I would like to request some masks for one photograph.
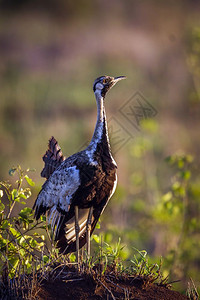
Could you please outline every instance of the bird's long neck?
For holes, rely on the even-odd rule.
[[[103,143],[104,147],[107,147],[110,154],[110,147],[108,133],[106,117],[105,109],[104,104],[104,99],[101,95],[100,91],[96,91],[95,94],[97,105],[97,119],[94,133],[92,139],[88,148],[91,150],[95,151],[99,143]]]

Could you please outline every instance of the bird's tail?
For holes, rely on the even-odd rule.
[[[51,137],[50,141],[49,139],[48,149],[44,155],[43,158],[43,160],[45,164],[43,169],[41,173],[41,176],[46,178],[47,180],[50,176],[55,170],[65,159],[65,158],[58,143],[54,137]]]
[[[58,235],[55,240],[57,240],[57,246],[60,250],[60,253],[66,254],[68,253],[75,252],[76,250],[76,241],[75,224],[75,220],[74,216],[71,218],[66,222],[66,220],[62,220],[62,223]],[[79,248],[82,248],[86,243],[86,225],[89,211],[89,207],[88,209],[79,209],[79,225],[80,229],[79,234]],[[90,235],[92,234],[94,230],[100,216],[100,212],[98,209],[98,213],[94,210],[92,217],[91,230]]]

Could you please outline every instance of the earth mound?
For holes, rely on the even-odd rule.
[[[188,299],[186,296],[172,290],[169,284],[161,282],[156,283],[154,279],[149,276],[127,275],[121,275],[109,268],[106,271],[103,275],[99,276],[99,272],[91,271],[82,273],[77,273],[76,269],[63,268],[65,269],[56,271],[57,275],[60,271],[59,280],[55,275],[47,280],[43,280],[37,290],[37,299],[41,300],[45,299],[52,300],[73,300],[116,299],[155,300],[184,300]]]

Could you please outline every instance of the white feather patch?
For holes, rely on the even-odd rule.
[[[62,165],[62,168],[58,168],[47,181],[43,189],[40,193],[38,197],[36,205],[38,206],[43,205],[41,206],[46,206],[48,208],[57,207],[57,206],[61,209],[66,212],[68,212],[71,204],[72,196],[76,191],[80,185],[80,178],[79,171],[76,166],[69,167],[65,169]],[[51,209],[51,213],[55,212]]]
[[[70,242],[75,241],[76,237],[75,228],[75,217],[73,217],[66,223],[65,232],[66,239]],[[80,230],[79,233],[79,237],[80,237],[84,234],[86,230],[86,226],[89,210],[90,209],[79,209],[79,226]]]

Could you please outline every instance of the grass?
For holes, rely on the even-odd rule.
[[[101,286],[109,294],[115,299],[110,284],[111,286],[121,290],[122,294],[124,293],[124,299],[129,299],[128,294],[128,288],[131,281],[137,282],[137,285],[146,286],[156,283],[158,285],[168,287],[167,279],[162,277],[161,269],[161,265],[153,264],[149,264],[149,263],[146,251],[141,251],[137,250],[136,254],[127,267],[126,262],[123,262],[120,258],[120,252],[122,248],[120,240],[114,248],[105,243],[99,247],[99,250],[90,258],[88,263],[87,253],[82,251],[81,260],[78,271],[76,263],[74,261],[74,255],[66,256],[58,255],[57,250],[54,248],[45,261],[43,256],[43,260],[35,260],[32,266],[32,272],[28,273],[17,268],[14,275],[11,279],[5,266],[2,273],[1,288],[1,297],[3,300],[6,295],[14,299],[37,299],[38,291],[43,291],[43,286],[49,282],[78,282],[82,280],[89,282],[90,285],[97,284]],[[127,288],[123,286],[127,284]]]
[[[150,264],[148,258],[146,251],[140,251],[136,249],[136,254],[130,262],[128,268],[126,263],[120,259],[120,252],[122,248],[119,240],[115,248],[113,248],[104,243],[95,254],[90,259],[88,264],[87,254],[83,251],[81,260],[78,271],[76,263],[72,262],[74,257],[73,255],[69,256],[56,255],[52,253],[48,258],[48,262],[44,263],[38,262],[40,267],[38,270],[37,261],[33,267],[33,271],[29,275],[25,272],[21,274],[16,273],[12,280],[7,276],[2,277],[1,288],[1,299],[23,299],[83,299],[80,295],[86,299],[134,299],[134,295],[140,295],[141,299],[147,299],[145,295],[149,295],[154,292],[157,298],[151,299],[162,299],[159,293],[167,299],[176,299],[177,295],[172,292],[170,288],[171,286],[168,282],[168,278],[163,278],[161,270],[161,262],[158,264]],[[197,293],[193,285],[188,291],[188,298],[197,300]],[[187,299],[179,294],[180,299]]]

